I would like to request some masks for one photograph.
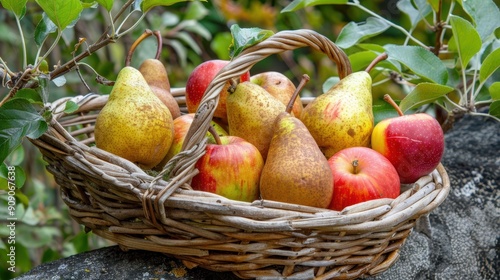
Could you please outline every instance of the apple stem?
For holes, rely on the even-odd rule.
[[[377,64],[381,61],[382,61],[388,58],[388,57],[387,53],[384,52],[376,57],[368,66],[365,70],[366,72],[370,72],[375,66]]]
[[[220,137],[215,129],[212,125],[209,125],[208,131],[211,133],[214,138],[215,141],[217,145],[222,145],[222,143]]]
[[[287,105],[286,110],[287,113],[291,113],[295,101],[299,94],[307,83],[308,82],[310,81],[310,77],[306,74],[303,74],[300,82],[293,94],[290,100]]]
[[[403,116],[404,114],[400,108],[396,103],[391,97],[389,94],[385,94],[383,98],[383,99],[395,108],[399,115],[399,116]]]
[[[353,171],[354,174],[357,174],[358,172],[357,168],[359,164],[357,159],[356,159],[352,161]]]

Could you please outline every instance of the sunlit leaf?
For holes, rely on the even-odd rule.
[[[46,13],[43,13],[42,18],[36,27],[34,35],[35,43],[39,46],[41,46],[48,35],[57,31],[57,27],[49,18]]]
[[[0,109],[0,162],[3,162],[8,155],[19,145],[24,137],[37,138],[45,132],[48,127],[46,122],[29,101],[25,99],[15,98],[17,99],[12,99],[5,103]]]
[[[38,104],[43,104],[42,100],[38,92],[37,92],[33,89],[25,88],[20,90],[16,93],[16,94],[14,98],[22,98],[27,100],[31,103]]]
[[[457,49],[461,62],[462,69],[466,68],[470,60],[474,55],[478,53],[481,48],[481,40],[479,35],[471,23],[464,19],[460,17],[456,16],[450,16],[450,21],[452,28],[453,35],[455,46]]]
[[[26,10],[26,4],[28,0],[0,0],[0,2],[4,8],[11,11],[15,14],[17,18],[21,19],[24,15]]]
[[[61,31],[67,27],[70,23],[79,18],[81,12],[83,8],[81,2],[78,0],[35,0],[41,7],[50,19]]]
[[[360,42],[369,38],[377,35],[387,30],[390,26],[388,23],[378,18],[373,17],[369,17],[365,22],[359,23],[351,22],[344,26],[337,38],[335,43],[340,47],[345,49],[350,47]]]
[[[480,80],[482,82],[483,82],[489,78],[499,67],[500,69],[500,47],[492,52],[486,57],[481,66],[479,74]]]
[[[433,10],[437,12],[439,9],[439,5],[440,1],[438,0],[427,0],[427,1],[431,6]]]
[[[75,112],[79,107],[77,103],[76,105],[76,103],[72,101],[68,101],[67,103],[66,101],[64,112],[68,114]]]
[[[484,41],[492,35],[496,29],[500,27],[500,11],[498,5],[495,1],[489,0],[480,0],[472,1],[458,1],[462,6],[466,12],[470,15],[473,20],[475,26],[480,36],[482,41]]]
[[[193,1],[191,0],[142,0],[141,6],[141,10],[144,12],[146,12],[150,10],[152,8],[158,6],[170,6],[177,3],[182,2]],[[201,1],[206,2],[206,0],[198,0]]]
[[[319,5],[336,4],[344,4],[348,3],[348,0],[295,0],[287,6],[281,11],[282,13],[296,11],[302,9],[306,7]]]
[[[111,11],[111,10],[113,6],[114,0],[94,0],[98,3],[105,8],[108,12]]]
[[[229,47],[232,37],[230,33],[228,32],[221,32],[217,34],[216,34],[213,40],[211,40],[210,45],[211,50],[212,50],[216,53],[218,57],[222,59],[228,60],[230,59],[229,54]]]
[[[394,59],[409,68],[412,72],[425,79],[440,84],[446,84],[448,75],[445,65],[441,60],[428,50],[418,46],[408,46],[390,45],[386,45],[385,48],[389,58]]]
[[[233,24],[230,29],[232,37],[232,43],[230,46],[230,57],[234,57],[238,55],[245,49],[265,40],[274,34],[274,32],[270,30],[266,30],[258,28],[240,28],[237,24]]]
[[[496,100],[490,104],[489,110],[489,114],[497,118],[500,118],[500,100]]]
[[[423,105],[431,103],[436,100],[448,93],[454,90],[453,88],[448,86],[432,83],[427,83],[423,82],[425,83],[420,83],[403,99],[399,105],[402,111],[404,112],[410,109],[419,107]]]
[[[493,100],[500,100],[500,82],[494,82],[489,88],[489,92],[492,99]]]

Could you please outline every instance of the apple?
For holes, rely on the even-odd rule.
[[[261,172],[264,164],[263,158],[256,147],[242,138],[235,136],[222,136],[216,138],[217,144],[207,144],[206,149],[206,153],[196,162],[195,166],[200,172],[192,178],[191,186],[195,190],[211,192],[233,200],[251,202],[259,198],[259,184]]]
[[[186,83],[185,91],[186,91],[186,105],[189,113],[195,113],[208,86],[222,68],[228,64],[228,60],[213,59],[204,62],[197,66],[190,74]],[[220,119],[223,123],[227,123],[226,99],[230,82],[228,81],[220,93],[217,107],[214,112],[214,118]],[[250,80],[250,73],[248,72],[239,77],[241,82]]]
[[[335,210],[339,211],[348,206],[374,199],[383,198],[395,198],[400,195],[400,182],[398,174],[395,168],[389,160],[375,150],[365,147],[356,146],[342,149],[329,158],[328,162],[333,174],[334,181],[333,186],[333,196],[329,208]]]
[[[156,169],[162,169],[168,161],[181,151],[182,146],[185,138],[190,126],[193,121],[195,114],[193,113],[189,113],[180,116],[173,120],[174,132],[173,141],[166,156],[161,162]],[[228,134],[226,130],[218,124],[211,120],[211,124],[219,136],[227,136]],[[208,142],[215,143],[215,140],[210,132],[207,132]]]
[[[288,105],[296,89],[296,88],[292,81],[288,77],[283,74],[279,72],[273,71],[268,71],[260,73],[250,76],[250,82],[260,85],[262,87],[273,96],[279,100],[285,105]],[[292,112],[295,117],[300,117],[303,107],[302,101],[298,95],[295,100],[293,105]]]
[[[430,173],[437,167],[440,162],[444,152],[444,133],[438,121],[430,115],[425,113],[418,113],[405,116],[395,102],[388,95],[383,98],[393,105],[400,116],[383,120],[376,124],[372,132],[371,141],[372,148],[386,157],[395,167],[399,175],[401,183],[408,184],[413,183],[421,177]]]

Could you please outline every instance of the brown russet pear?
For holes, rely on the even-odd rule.
[[[249,81],[245,81],[238,84],[233,92],[228,94],[226,102],[228,124],[229,130],[229,135],[239,136],[257,147],[263,158],[266,158],[269,146],[273,133],[273,126],[276,118],[280,113],[285,111],[286,107],[283,103],[276,99],[260,86]]]
[[[284,104],[287,105],[290,100],[296,89],[296,88],[292,81],[285,75],[279,72],[275,71],[265,71],[251,76],[250,81],[261,86],[266,90],[273,96],[279,100]],[[292,110],[293,115],[299,118],[303,109],[303,104],[299,95],[295,99]]]
[[[356,146],[360,146],[369,147],[372,132],[374,124],[374,120],[372,108],[372,80],[369,74],[365,71],[360,71],[349,74],[338,83],[330,88],[327,92],[317,97],[303,109],[300,119],[305,125],[326,157],[329,158],[337,152],[345,148]]]
[[[274,133],[271,141],[267,158],[261,174],[260,187],[260,192],[263,199],[323,208],[328,208],[333,194],[333,176],[328,164],[327,160],[319,148],[303,123],[297,118],[286,112],[282,112],[277,118],[273,129]]]
[[[125,66],[119,73],[110,94],[107,102],[98,115],[95,124],[95,143],[98,148],[105,150],[133,162],[143,169],[150,169],[159,163],[167,154],[173,139],[173,120],[170,112],[166,105],[162,103],[149,86],[141,73],[133,67]]]
[[[177,102],[171,93],[171,89],[169,80],[167,72],[163,64],[160,60],[151,58],[143,61],[139,68],[139,70],[148,84],[151,88],[154,93],[169,109],[173,119],[175,119],[181,115],[179,106]]]

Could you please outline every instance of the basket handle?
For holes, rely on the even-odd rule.
[[[173,193],[177,181],[185,181],[186,171],[194,171],[189,173],[195,173],[194,166],[196,162],[204,153],[206,143],[205,136],[207,132],[219,99],[219,94],[228,80],[237,78],[247,72],[258,62],[271,55],[303,47],[309,47],[322,52],[328,56],[337,66],[339,76],[341,79],[348,75],[352,72],[350,61],[344,51],[326,37],[312,30],[306,29],[293,30],[281,31],[276,33],[265,40],[253,46],[246,49],[241,53],[230,61],[226,66],[222,68],[206,89],[196,113],[193,121],[187,133],[181,152],[172,158],[153,181],[150,186],[157,180],[167,173],[169,173],[170,183],[165,187],[170,190],[163,192],[167,196]]]

